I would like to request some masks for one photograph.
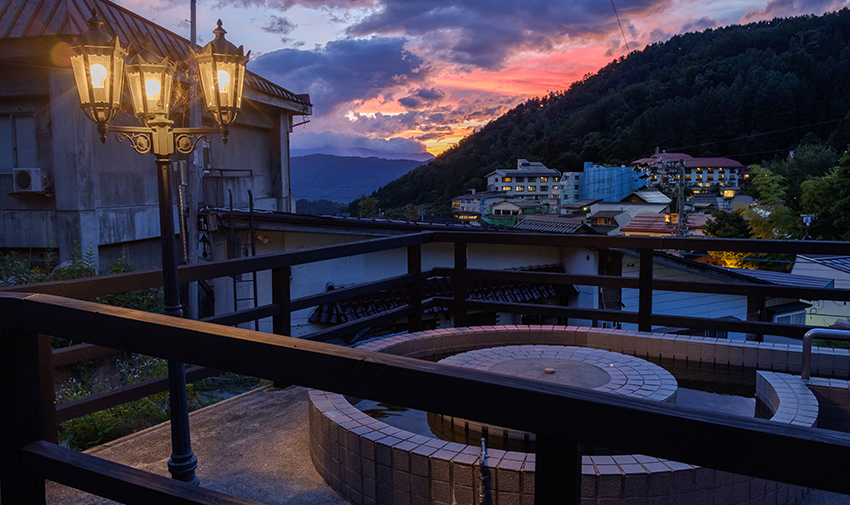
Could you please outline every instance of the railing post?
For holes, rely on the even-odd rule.
[[[408,332],[422,331],[422,280],[421,276],[422,268],[421,262],[422,258],[421,244],[408,247],[407,256],[408,264],[407,268],[408,274],[414,277],[409,287],[409,305],[413,312],[408,319]]]
[[[48,417],[45,405],[54,399],[43,397],[46,387],[43,383],[46,375],[39,367],[40,339],[35,333],[5,329],[0,331],[0,380],[2,384],[0,395],[3,407],[0,411],[0,428],[2,434],[0,444],[0,502],[11,504],[28,504],[43,505],[45,501],[45,483],[43,478],[35,477],[23,469],[21,448],[29,443],[40,440],[49,440],[55,437],[55,433],[51,436],[44,432]]]
[[[577,442],[538,435],[536,437],[535,486],[535,497],[534,502],[538,504],[551,504],[580,505],[581,499],[581,451],[580,446]]]
[[[273,333],[280,335],[291,336],[291,317],[290,302],[291,298],[290,283],[290,277],[291,267],[287,266],[272,269],[272,304],[279,306],[279,314],[273,317]]]
[[[454,245],[454,302],[453,306],[454,312],[454,327],[462,327],[466,326],[466,308],[465,301],[467,297],[466,280],[466,273],[468,258],[468,245],[464,242],[456,242]]]
[[[639,252],[640,261],[639,280],[639,299],[638,322],[638,331],[651,332],[652,300],[653,296],[652,289],[653,267],[653,249],[641,249]]]

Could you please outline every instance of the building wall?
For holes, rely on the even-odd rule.
[[[850,321],[850,303],[840,301],[818,300],[812,301],[806,300],[813,305],[807,310],[806,323],[808,325],[827,327],[839,320]],[[829,279],[834,279],[834,288],[839,289],[850,289],[850,273],[824,266],[798,257],[793,267],[792,274]]]
[[[73,251],[91,252],[102,267],[124,253],[138,269],[161,265],[161,257],[156,244],[160,235],[156,167],[153,154],[136,154],[127,141],[117,142],[115,133],[109,133],[105,144],[101,143],[95,124],[86,118],[79,105],[72,73],[69,69],[45,65],[11,66],[0,78],[0,116],[11,114],[34,114],[38,166],[29,168],[40,168],[47,191],[43,193],[11,195],[13,188],[12,173],[0,170],[0,250],[15,252],[37,260],[49,247],[61,261],[69,259]],[[191,194],[192,204],[227,207],[232,193],[235,208],[248,208],[248,189],[253,192],[256,209],[289,210],[288,146],[280,146],[289,134],[290,117],[281,109],[245,100],[238,123],[232,127],[228,145],[222,144],[220,135],[212,134],[211,150],[213,162],[217,167],[243,169],[234,177],[196,174],[196,180],[203,179],[203,184],[192,184],[207,191],[207,195]],[[128,109],[117,116],[112,125],[138,126],[138,122]],[[172,113],[176,128],[189,126],[180,113]],[[196,240],[190,240],[190,260],[194,257]],[[186,160],[189,156],[176,154],[171,160]],[[179,230],[175,200],[175,231]],[[174,196],[176,200],[178,183],[175,176]]]
[[[747,300],[745,296],[673,292],[654,290],[652,301],[653,313],[669,315],[716,318],[732,316],[742,320],[747,320]],[[653,278],[660,280],[695,281],[705,282],[707,277],[665,266],[656,263],[653,270]],[[639,308],[638,289],[622,289],[622,295],[623,311],[630,311],[637,312]],[[624,255],[623,262],[623,277],[637,277],[639,272],[639,262],[636,256]],[[622,323],[622,329],[637,330],[637,325]],[[729,333],[728,338],[733,339],[744,339],[746,335]]]
[[[292,299],[324,292],[330,284],[338,288],[407,274],[407,248],[293,266],[290,287]],[[468,268],[501,269],[563,263],[569,272],[587,274],[597,273],[596,253],[590,250],[552,247],[529,247],[509,245],[470,244],[468,251]],[[267,231],[258,224],[261,235],[270,239],[267,244],[257,243],[257,254],[268,254],[283,251],[294,251],[341,244],[377,237],[373,236],[317,232]],[[451,244],[431,243],[422,246],[422,269],[427,270],[438,267],[449,268],[454,267],[454,251]],[[215,310],[217,314],[234,311],[233,282],[228,277],[215,280]],[[321,327],[308,323],[312,308],[292,313],[292,336],[300,336],[317,331]],[[258,275],[260,305],[271,303],[271,284],[269,271]],[[577,287],[581,293],[574,302],[578,306],[594,307],[598,305],[596,290],[588,287]],[[224,259],[224,243],[220,238],[215,240],[215,258]],[[271,331],[271,319],[261,322],[260,331]],[[240,296],[250,296],[249,291],[242,291]]]

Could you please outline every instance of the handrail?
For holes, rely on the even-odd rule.
[[[403,357],[267,334],[49,296],[0,293],[0,312],[9,316],[0,321],[3,332],[0,373],[7,382],[0,391],[7,406],[0,415],[7,430],[2,441],[3,490],[31,485],[31,478],[17,483],[19,454],[36,441],[31,426],[38,415],[30,405],[40,405],[38,385],[31,382],[34,351],[25,343],[43,333],[170,359],[178,359],[287,383],[292,383],[505,426],[539,434],[538,440],[571,441],[615,448],[757,477],[844,493],[850,492],[850,481],[836,462],[850,459],[850,438],[848,434],[678,407],[555,384],[454,367]],[[27,467],[28,475],[47,476],[47,468],[37,461]],[[545,465],[538,458],[538,470]]]
[[[811,362],[812,342],[814,338],[828,339],[846,341],[850,341],[850,331],[844,330],[820,328],[817,328],[807,331],[803,338],[802,370],[801,377],[803,381],[809,381],[811,374]]]

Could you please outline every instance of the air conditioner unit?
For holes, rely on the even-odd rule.
[[[43,189],[41,173],[40,168],[13,168],[13,182],[14,192],[41,192]]]

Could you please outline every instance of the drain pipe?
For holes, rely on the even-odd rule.
[[[806,381],[810,379],[811,371],[811,362],[812,340],[815,338],[850,341],[850,331],[831,329],[816,328],[808,331],[803,338],[802,372],[801,375],[802,380]]]
[[[481,437],[481,442],[480,474],[481,486],[480,499],[479,501],[480,505],[493,505],[491,489],[492,484],[491,480],[491,476],[487,460],[488,456],[485,442],[485,438]]]

